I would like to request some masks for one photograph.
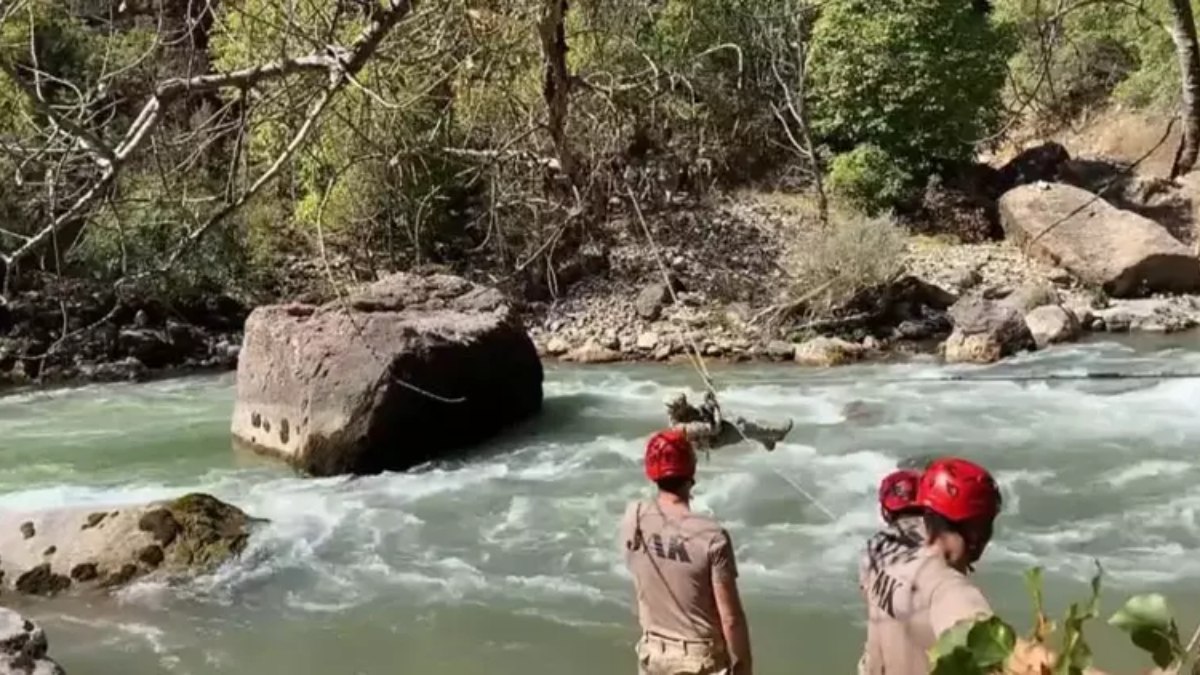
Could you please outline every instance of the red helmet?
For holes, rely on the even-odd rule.
[[[981,466],[970,461],[953,457],[939,459],[931,463],[921,477],[915,503],[953,522],[984,518],[991,520],[999,513],[1002,503],[1002,499],[998,486],[989,472]]]
[[[657,432],[647,443],[645,454],[645,473],[650,480],[655,482],[667,478],[693,478],[696,468],[696,459],[691,444],[681,430],[670,429]]]
[[[879,486],[879,503],[885,513],[893,513],[908,507],[914,506],[921,474],[918,470],[902,469],[893,472],[884,477]]]

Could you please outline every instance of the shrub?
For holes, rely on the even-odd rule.
[[[874,216],[894,208],[912,193],[913,177],[887,152],[873,144],[863,144],[851,151],[837,156],[831,161],[827,185],[830,192],[842,203],[869,216]]]
[[[970,159],[976,143],[996,131],[1002,119],[1001,97],[1010,50],[1006,35],[987,16],[962,0],[831,0],[824,4],[813,34],[810,96],[815,133],[835,152],[845,152],[864,143],[876,145],[901,162],[903,167],[920,181],[940,164]]]
[[[907,246],[907,234],[889,215],[870,218],[855,215],[836,217],[829,227],[809,232],[797,244],[792,264],[797,297],[811,295],[807,304],[814,313],[830,310],[848,301],[859,291],[886,283],[902,270]]]

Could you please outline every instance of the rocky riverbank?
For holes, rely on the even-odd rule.
[[[795,361],[804,365],[827,366],[867,359],[883,359],[911,353],[945,353],[941,346],[955,327],[950,307],[960,299],[1007,300],[1023,315],[1039,310],[1031,319],[1036,348],[1094,333],[1171,333],[1200,327],[1200,294],[1155,294],[1134,298],[1114,298],[1063,268],[1026,254],[1015,241],[1005,240],[966,244],[924,236],[909,236],[896,282],[863,294],[864,301],[834,317],[793,323],[782,330],[768,321],[772,311],[796,293],[784,265],[790,241],[795,235],[788,211],[758,199],[723,204],[706,217],[693,217],[691,242],[670,241],[668,227],[659,246],[673,286],[668,289],[652,249],[633,235],[611,250],[609,276],[581,282],[556,302],[533,305],[526,320],[541,355],[548,360],[581,363],[685,360],[696,349],[709,359],[732,361]]]
[[[57,278],[33,288],[12,293],[7,301],[0,300],[0,388],[33,384],[49,385],[85,382],[134,381],[165,374],[230,369],[236,366],[247,309],[239,302],[226,295],[215,294],[187,299],[162,299],[156,296],[125,291],[119,295],[111,286],[83,281]]]
[[[1119,161],[1071,157],[1063,146],[1045,142],[1026,149],[999,168],[974,164],[963,178],[928,188],[920,208],[883,230],[864,228],[865,241],[843,240],[839,248],[821,249],[819,242],[843,225],[815,223],[813,205],[801,195],[757,192],[734,193],[706,200],[683,199],[642,218],[632,209],[601,224],[578,251],[543,267],[556,270],[544,284],[492,279],[479,270],[464,277],[505,291],[543,359],[579,363],[686,360],[694,351],[716,360],[796,362],[819,367],[919,352],[943,354],[959,320],[969,319],[966,333],[1008,334],[1014,344],[1004,347],[956,335],[948,359],[990,360],[1027,348],[1041,348],[1094,332],[1177,332],[1200,326],[1200,275],[1195,253],[1200,222],[1200,177],[1189,175],[1176,180],[1138,175]],[[111,288],[79,281],[57,280],[14,294],[0,308],[0,386],[142,379],[156,375],[236,368],[248,308],[224,294],[170,302],[142,293],[117,296]],[[810,293],[821,291],[820,273],[876,268],[875,279],[829,305],[808,302]],[[318,274],[298,268],[296,288],[306,288]],[[992,306],[1002,300],[1012,311]]]

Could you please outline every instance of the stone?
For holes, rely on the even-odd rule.
[[[1030,282],[1021,286],[1004,298],[1004,302],[1023,314],[1026,314],[1042,306],[1061,304],[1062,299],[1056,289],[1049,285],[1036,282]]]
[[[1133,331],[1163,333],[1173,333],[1191,329],[1200,324],[1200,311],[1190,305],[1168,298],[1148,298],[1114,301],[1109,307],[1093,311],[1096,319],[1103,323],[1103,328],[1110,332],[1120,332]]]
[[[1070,272],[1060,267],[1056,267],[1050,271],[1047,278],[1053,284],[1061,286],[1069,286],[1074,280]]]
[[[794,343],[780,340],[773,340],[768,343],[765,348],[766,353],[771,359],[792,361],[795,360],[796,352],[796,346]]]
[[[121,330],[118,337],[118,347],[121,352],[136,359],[150,369],[160,368],[182,360],[178,349],[161,333],[155,330],[138,328]]]
[[[107,516],[107,512],[101,512],[89,514],[84,524],[80,529],[87,529],[98,526]]]
[[[1099,195],[1117,208],[1139,214],[1159,224],[1184,245],[1193,243],[1196,237],[1197,211],[1200,206],[1195,173],[1177,177],[1174,181],[1164,177],[1139,173],[1129,164],[1094,157],[1072,159],[1061,166],[1060,177],[1061,181]]]
[[[34,537],[36,533],[36,530],[32,522],[26,522],[21,524],[19,531],[26,540]]]
[[[1067,342],[1077,339],[1082,331],[1082,326],[1078,318],[1069,310],[1059,305],[1045,305],[1036,308],[1025,316],[1025,321],[1038,348],[1044,348],[1052,344]]]
[[[657,320],[661,315],[663,309],[669,302],[671,298],[669,290],[665,284],[658,283],[648,286],[640,292],[635,301],[635,307],[637,315],[644,320],[651,321]]]
[[[961,291],[969,290],[982,283],[983,279],[978,269],[971,268],[956,271],[951,275],[949,280],[950,284]]]
[[[657,333],[651,331],[647,331],[640,334],[637,339],[636,348],[641,351],[652,351],[659,345],[659,337]]]
[[[48,656],[49,644],[44,631],[37,625],[10,609],[0,608],[0,675],[64,675],[64,671],[59,664]]]
[[[562,361],[584,364],[600,364],[616,362],[622,360],[621,352],[605,347],[593,340],[573,350],[562,357]]]
[[[548,341],[545,349],[546,353],[552,356],[559,356],[566,353],[570,350],[570,346],[564,338],[557,336],[555,336]]]
[[[961,299],[950,308],[950,315],[954,328],[950,335],[942,344],[941,349],[944,360],[948,363],[991,363],[1025,350],[1036,349],[1036,344],[1021,312],[1003,300],[991,300],[978,296],[969,296]]]
[[[674,350],[670,344],[665,343],[658,346],[655,350],[653,356],[654,360],[663,361],[669,359]]]
[[[82,586],[113,588],[157,570],[171,577],[207,572],[244,552],[257,520],[235,507],[206,494],[194,493],[172,500],[142,504],[130,504],[107,514],[100,527],[80,528],[97,514],[81,508],[55,509],[21,514],[37,526],[37,540],[27,540],[17,532],[0,532],[0,586],[25,595],[51,596]],[[55,550],[53,557],[44,556],[47,542]]]
[[[825,337],[817,337],[799,344],[795,351],[795,361],[803,366],[830,367],[854,362],[861,359],[865,351],[862,346],[839,338]]]
[[[1083,282],[1101,287],[1110,297],[1138,297],[1157,292],[1185,293],[1200,290],[1200,261],[1181,243],[1155,222],[1132,212],[1120,210],[1085,190],[1064,184],[1035,184],[1018,187],[1004,194],[999,203],[1002,225],[1008,237],[1036,258],[1066,269]]]
[[[257,307],[248,318],[237,373],[237,390],[231,432],[237,443],[262,453],[282,458],[309,475],[365,474],[406,469],[476,447],[510,427],[542,411],[544,372],[536,349],[511,301],[494,288],[479,286],[457,276],[398,273],[386,277],[341,299],[297,313],[284,306]],[[285,419],[292,422],[286,443],[264,429]],[[260,429],[251,424],[255,414],[263,421]]]
[[[1017,187],[1041,181],[1051,181],[1057,178],[1063,165],[1071,159],[1068,150],[1056,141],[1046,141],[1041,144],[1024,149],[1015,157],[998,170],[999,193],[1003,194]]]

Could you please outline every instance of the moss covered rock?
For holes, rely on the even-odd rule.
[[[245,549],[255,524],[263,521],[251,517],[238,508],[206,494],[193,493],[168,501],[118,507],[102,513],[87,509],[68,509],[20,514],[9,527],[0,526],[0,592],[11,591],[26,595],[51,596],[73,589],[89,587],[111,589],[152,574],[171,578],[207,572],[240,555]]]

